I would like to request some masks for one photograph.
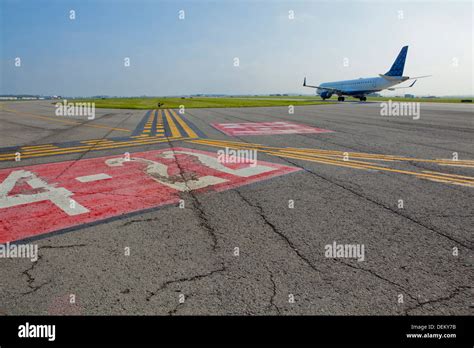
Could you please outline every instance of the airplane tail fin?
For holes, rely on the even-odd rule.
[[[385,72],[385,76],[401,76],[403,75],[404,67],[408,49],[408,46],[404,46],[401,50],[395,61],[390,69],[386,74]]]

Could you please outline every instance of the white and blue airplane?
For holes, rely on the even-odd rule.
[[[401,50],[395,61],[389,71],[384,74],[379,74],[379,77],[361,78],[357,79],[322,83],[318,86],[307,85],[305,76],[303,86],[305,87],[316,88],[316,93],[324,100],[329,98],[334,94],[338,95],[338,101],[344,101],[344,96],[351,96],[360,99],[360,101],[366,101],[366,95],[386,89],[391,90],[413,87],[417,79],[427,77],[430,75],[411,78],[407,76],[403,76],[403,72],[408,49],[408,46],[404,46]],[[392,87],[408,80],[412,80],[415,80],[410,86],[394,88]]]

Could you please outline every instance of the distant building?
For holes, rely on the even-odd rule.
[[[405,94],[404,97],[407,98],[414,98],[416,97],[412,94]]]

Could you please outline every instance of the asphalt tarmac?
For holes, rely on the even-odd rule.
[[[295,107],[293,113],[286,107],[271,108],[187,109],[183,115],[177,111],[95,109],[95,118],[56,116],[52,101],[4,102],[0,104],[0,241],[38,245],[39,259],[0,258],[0,315],[61,314],[119,315],[472,315],[473,258],[474,118],[472,104],[421,103],[419,116],[382,116],[380,103],[344,103]],[[55,182],[47,182],[56,187],[68,175],[103,167],[101,157],[122,158],[128,153],[134,165],[123,164],[120,185],[127,193],[121,198],[117,191],[96,191],[102,182],[76,193],[77,201],[90,211],[73,219],[48,200],[9,205],[6,195],[35,195],[39,192],[25,188],[25,178],[10,190],[6,186],[8,174],[23,170],[41,176],[56,165],[65,165]],[[192,155],[196,149],[209,156],[218,156],[219,149],[256,150],[258,164],[249,175],[219,174]],[[168,158],[149,152],[159,162],[166,158],[171,174],[165,177],[150,166],[137,168],[144,152],[163,150]],[[327,252],[334,244],[358,247],[358,258],[346,253],[328,256]],[[318,129],[299,134],[291,125],[268,122],[289,122]],[[151,189],[145,195],[141,185],[158,185],[164,189]],[[227,183],[212,185],[215,175]]]

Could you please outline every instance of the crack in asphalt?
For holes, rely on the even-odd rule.
[[[25,295],[30,294],[37,291],[44,286],[51,283],[53,281],[49,280],[39,285],[34,285],[35,277],[31,274],[39,263],[39,261],[43,259],[43,256],[39,254],[39,250],[44,249],[58,249],[69,248],[82,247],[87,245],[85,244],[73,244],[69,245],[62,245],[56,246],[48,245],[40,247],[38,251],[38,257],[36,261],[32,262],[31,266],[21,273],[27,277],[27,286],[32,290],[20,294]]]
[[[214,228],[210,223],[208,219],[201,203],[192,189],[188,186],[187,179],[184,174],[185,172],[178,159],[168,136],[166,136],[167,142],[169,147],[173,153],[173,158],[179,171],[179,176],[188,190],[184,193],[180,193],[180,198],[188,196],[191,198],[192,203],[191,205],[192,209],[196,214],[200,221],[199,225],[207,231],[211,239],[211,244],[213,252],[217,249],[217,237]],[[163,290],[171,284],[183,282],[190,282],[202,279],[227,270],[224,262],[221,262],[221,267],[204,274],[199,274],[189,277],[185,277],[173,280],[169,280],[163,283],[156,291],[152,292],[149,291],[149,295],[145,298],[147,302],[160,291]],[[175,314],[178,309],[179,305],[168,313],[170,315]]]
[[[338,183],[336,183],[316,173],[285,158],[284,159],[285,161],[298,167],[302,169],[310,174],[323,179],[354,194],[369,201],[382,207],[396,214],[406,218],[436,233],[438,232],[420,223],[415,220],[396,211],[380,203],[362,195]],[[383,280],[403,290],[410,298],[414,300],[418,303],[420,303],[419,299],[415,296],[411,295],[405,287],[386,278],[380,275],[374,271],[369,269],[359,267],[343,262],[338,262],[349,267],[367,272],[371,274],[379,279]],[[263,210],[260,206],[256,206],[249,203],[249,201],[244,198],[238,190],[235,190],[249,205],[260,208],[260,214],[262,217]],[[461,243],[456,240],[449,237],[441,233],[440,234],[444,236],[451,240],[455,241],[469,249],[470,248]],[[285,236],[284,238],[289,242],[289,239]],[[263,216],[266,222],[268,220]],[[270,226],[274,226],[272,223]],[[276,228],[273,229],[276,231]]]
[[[70,164],[55,177],[55,179],[59,178],[61,176],[85,156],[90,152],[100,145],[98,141],[103,140],[110,134],[114,131],[114,129],[110,129],[104,136],[99,139],[98,140],[94,145],[85,151],[79,153],[79,157],[76,159],[72,160]],[[130,114],[129,116],[121,121],[116,125],[113,127],[115,128],[119,126],[133,116],[133,114]],[[78,126],[71,127],[71,129],[76,127],[81,125],[76,125]]]
[[[410,294],[408,290],[403,286],[389,279],[382,276],[374,271],[370,269],[355,266],[351,264],[345,262],[339,259],[332,259],[344,265],[352,268],[355,269],[367,272],[376,277],[397,287],[402,290],[413,300],[417,302],[419,302],[418,298]]]
[[[418,225],[463,246],[468,249],[472,250],[473,249],[463,242],[431,227],[407,215],[401,213],[384,204],[359,193],[353,189],[333,181],[306,168],[286,158],[278,157],[280,158],[288,163],[294,165],[308,173],[331,183],[355,195],[381,207]],[[306,262],[311,268],[315,269],[315,267],[301,254],[290,240],[276,228],[276,226],[267,219],[261,206],[250,203],[250,201],[244,197],[240,191],[234,190],[249,206],[257,208],[260,216],[268,226],[270,226],[274,232],[284,239],[289,246],[296,252],[298,256]],[[418,303],[416,307],[421,306],[429,302],[420,302],[418,298],[410,294],[408,290],[403,286],[384,277],[372,270],[352,265],[341,261],[340,264],[359,270],[366,272],[377,278],[386,282],[404,291],[410,298]],[[245,143],[246,140],[236,137]],[[408,314],[410,308],[404,312]],[[271,302],[274,301],[272,297]]]
[[[315,267],[295,246],[284,234],[277,229],[275,225],[268,220],[264,214],[262,207],[258,205],[250,203],[238,190],[233,190],[250,206],[259,209],[258,215],[272,228],[272,230],[276,233],[286,241],[287,243],[303,261],[313,269],[318,272],[323,273],[323,272]],[[339,261],[339,263],[352,268],[363,271],[367,272],[372,275],[379,279],[384,281],[402,290],[412,299],[417,302],[419,302],[418,298],[410,294],[408,290],[403,286],[384,277],[372,270],[354,266],[350,264],[335,259],[335,261]],[[272,298],[271,304],[273,300]],[[272,279],[273,283],[273,277]]]
[[[38,259],[32,263],[31,267],[30,267],[21,273],[27,277],[27,285],[31,290],[26,292],[20,293],[23,295],[27,295],[35,292],[41,288],[45,285],[46,285],[52,282],[48,281],[39,285],[34,285],[35,279],[30,272],[32,272],[42,258],[42,256],[38,254]]]
[[[421,222],[416,220],[409,216],[401,213],[381,203],[362,195],[355,191],[340,184],[334,182],[303,167],[287,159],[288,158],[278,157],[283,160],[300,168],[307,172],[332,183],[352,193],[373,203],[383,207],[398,215],[402,216],[411,221],[423,227],[449,239],[454,242],[459,244],[472,251],[472,245],[471,247],[467,245],[463,242],[456,239],[440,231],[438,231],[433,228],[428,226]],[[244,118],[232,115],[225,114],[221,112],[215,111],[214,112],[228,119],[231,118],[236,118],[240,120],[251,121]],[[297,134],[303,137],[314,140],[313,136],[306,134]],[[336,144],[345,148],[349,148],[355,150],[360,151],[353,147],[349,147],[345,145]],[[243,142],[247,143],[247,141],[241,137],[235,135],[235,137]],[[326,139],[324,142],[334,144]],[[455,186],[451,186],[455,190],[459,190]],[[415,163],[410,162],[410,164],[417,166]],[[273,118],[282,119],[279,117],[275,117]],[[255,113],[261,115],[261,114]]]
[[[173,158],[177,167],[179,171],[178,174],[186,187],[186,192],[182,192],[179,194],[180,198],[186,201],[185,199],[188,195],[191,199],[191,205],[198,218],[200,221],[199,225],[205,229],[209,235],[211,239],[212,243],[211,244],[213,252],[216,252],[218,242],[216,232],[214,228],[210,223],[203,208],[202,204],[199,200],[194,192],[194,190],[189,187],[187,178],[185,176],[185,171],[181,165],[180,161],[179,161],[168,137],[167,136],[168,143],[173,154]]]
[[[40,249],[56,249],[67,248],[71,248],[87,246],[87,244],[72,244],[70,245],[62,245],[56,246],[48,245],[40,247]]]
[[[467,249],[472,250],[472,247],[468,245],[463,242],[456,239],[421,222],[390,207],[386,205],[371,198],[367,197],[348,187],[344,185],[337,182],[331,180],[326,177],[312,171],[286,158],[281,158],[285,161],[299,168],[312,175],[324,180],[345,190],[350,192],[355,195],[365,200],[385,209],[392,213],[396,215],[404,218],[428,230],[446,238],[466,248]]]
[[[205,278],[213,275],[219,273],[227,271],[227,269],[224,265],[219,268],[206,273],[200,274],[195,275],[190,277],[184,277],[172,280],[165,281],[158,289],[153,292],[149,291],[148,290],[149,294],[146,298],[146,301],[148,301],[160,291],[164,290],[165,289],[170,285],[177,283],[186,282],[191,282]]]
[[[213,252],[215,252],[217,248],[218,241],[215,229],[210,223],[203,208],[202,204],[196,196],[189,191],[188,193],[192,200],[193,211],[198,212],[196,214],[200,221],[199,225],[205,229],[209,235],[211,239],[211,244]],[[188,195],[183,194],[179,197],[184,198]]]
[[[273,274],[269,267],[267,266],[265,266],[268,272],[270,277],[270,281],[272,284],[272,294],[270,298],[269,305],[268,307],[274,307],[278,314],[281,314],[280,308],[276,305],[275,300],[277,292],[277,289],[276,284],[274,280]]]
[[[428,304],[440,303],[446,301],[448,301],[452,299],[458,295],[462,293],[463,290],[468,289],[472,289],[472,287],[470,286],[461,285],[461,286],[456,287],[452,293],[447,296],[441,297],[435,299],[424,301],[422,302],[418,301],[418,304],[412,307],[410,307],[405,310],[405,314],[407,315],[412,311],[420,308]]]
[[[199,225],[209,234],[211,241],[212,250],[216,252],[218,241],[215,229],[211,224],[209,220],[201,202],[195,193],[195,190],[191,189],[188,184],[188,180],[185,175],[185,171],[176,155],[170,139],[166,135],[167,142],[170,149],[173,153],[172,157],[179,171],[178,176],[180,177],[186,188],[186,192],[180,192],[179,197],[185,201],[187,197],[191,203],[192,210],[198,218],[200,222]],[[131,224],[137,222],[149,222],[159,220],[158,216],[153,218],[141,219],[136,219],[127,221],[120,226],[123,227]]]
[[[254,204],[249,200],[238,190],[234,189],[233,191],[237,193],[241,199],[251,207],[257,209],[256,213],[258,214],[265,224],[271,228],[273,232],[280,236],[280,238],[286,242],[286,243],[304,263],[317,272],[321,274],[321,270],[317,269],[298,249],[290,239],[282,232],[265,216],[263,208],[259,204]]]
[[[151,218],[141,219],[135,219],[124,222],[120,227],[124,227],[129,225],[132,224],[140,222],[147,222],[158,221],[162,219],[159,217],[149,217]]]

